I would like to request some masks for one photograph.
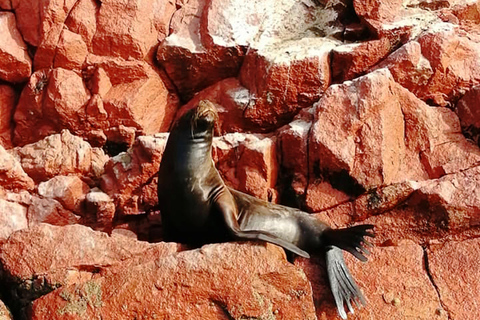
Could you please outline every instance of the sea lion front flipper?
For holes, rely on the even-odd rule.
[[[256,240],[260,240],[272,243],[280,246],[298,255],[306,258],[310,258],[310,255],[305,251],[299,248],[293,244],[265,231],[255,230],[241,230],[237,218],[236,206],[232,196],[228,193],[219,196],[215,202],[216,206],[223,216],[226,226],[231,232],[235,239]]]
[[[360,308],[360,303],[365,306],[365,299],[352,277],[345,263],[342,250],[333,246],[328,246],[326,249],[326,256],[327,272],[330,285],[335,301],[339,315],[344,319],[347,319],[345,308],[345,302],[347,305],[348,309],[351,313],[355,313],[352,307],[352,300]]]

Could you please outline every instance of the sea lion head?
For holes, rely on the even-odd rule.
[[[215,105],[211,102],[207,100],[203,100],[199,102],[197,107],[191,110],[190,120],[190,124],[192,135],[195,136],[207,133],[212,133],[215,126],[215,124],[218,119],[218,113]]]

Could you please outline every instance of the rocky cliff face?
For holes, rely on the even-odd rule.
[[[230,186],[263,199],[301,208],[336,227],[362,222],[376,224],[376,245],[368,263],[363,264],[346,259],[369,304],[348,319],[441,319],[464,320],[480,318],[480,146],[480,0],[335,0],[0,0],[0,301],[0,319],[37,319],[338,319],[320,256],[288,262],[282,249],[269,244],[239,243],[215,244],[192,250],[178,244],[161,242],[161,223],[156,206],[156,175],[173,118],[203,99],[217,103],[220,112],[219,135],[214,142],[214,156],[218,169]]]

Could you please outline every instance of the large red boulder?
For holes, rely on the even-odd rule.
[[[263,318],[274,317],[280,319],[316,319],[314,306],[311,297],[311,287],[303,272],[286,261],[284,253],[272,245],[232,244],[207,245],[200,249],[182,252],[121,269],[111,276],[95,279],[59,289],[35,301],[32,306],[31,319],[76,319],[80,316],[90,318],[102,317],[104,319],[129,319],[138,315],[153,315],[157,318],[171,317],[180,319]]]
[[[0,12],[0,79],[9,82],[23,82],[27,80],[32,71],[32,63],[27,51],[27,47],[20,33],[17,28],[15,16],[12,12]]]

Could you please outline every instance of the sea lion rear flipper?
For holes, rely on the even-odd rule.
[[[233,197],[228,193],[219,196],[215,202],[219,211],[220,211],[223,216],[226,226],[231,232],[234,238],[241,240],[263,240],[280,246],[298,255],[306,258],[310,258],[310,255],[305,251],[299,248],[293,244],[278,237],[268,232],[259,230],[241,230],[237,220],[236,207],[233,201]]]
[[[345,263],[342,250],[333,246],[328,246],[326,249],[326,260],[328,277],[331,289],[334,297],[338,312],[342,319],[347,319],[344,305],[347,304],[348,309],[351,313],[355,313],[352,306],[352,300],[359,308],[361,303],[361,305],[365,305],[365,299],[352,277]]]
[[[369,247],[373,246],[364,238],[367,237],[375,237],[373,230],[374,226],[369,224],[364,225],[360,225],[347,228],[339,229],[330,229],[326,230],[322,235],[326,245],[332,245],[347,251],[363,262],[367,261],[366,255],[371,254],[365,247]]]

